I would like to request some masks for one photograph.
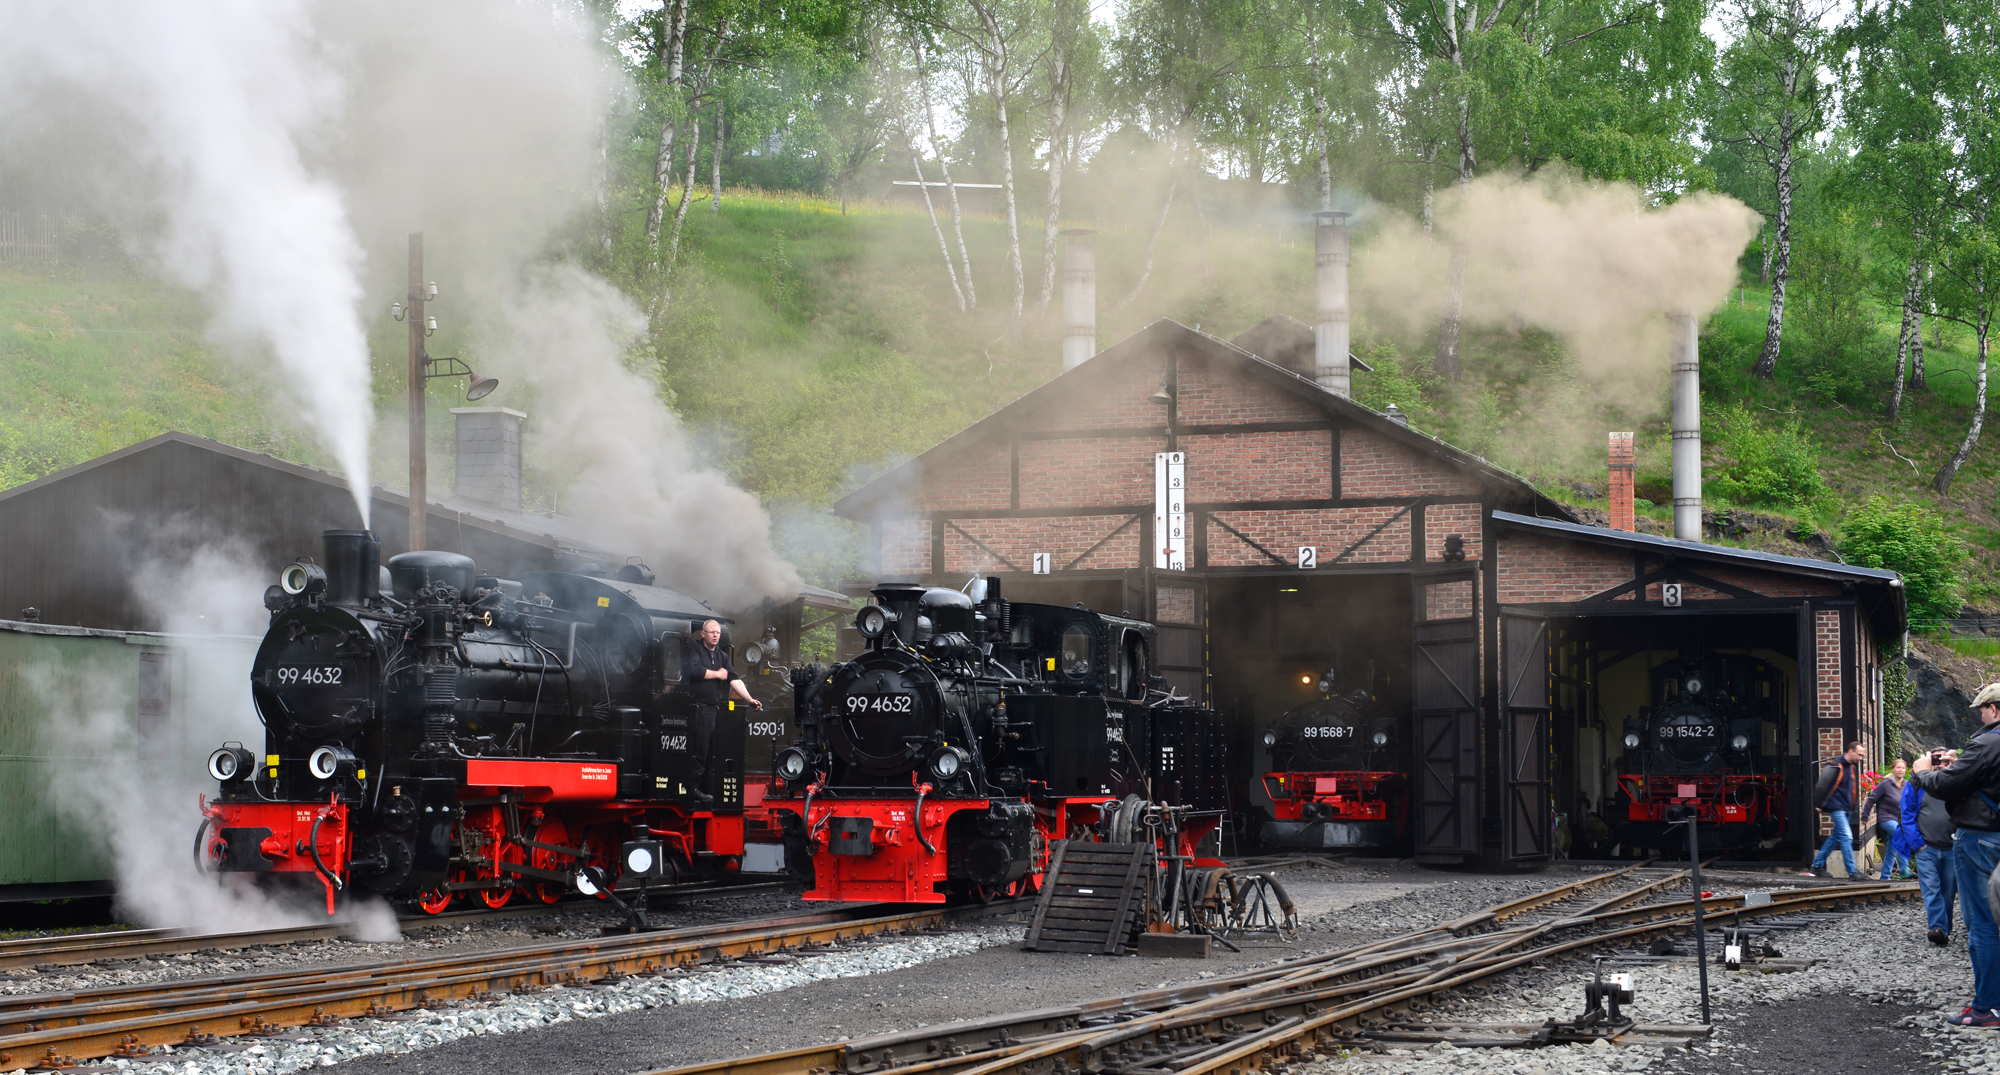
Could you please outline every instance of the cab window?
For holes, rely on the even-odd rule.
[[[1091,671],[1093,660],[1093,639],[1090,627],[1080,624],[1073,624],[1065,629],[1062,635],[1059,667],[1065,675],[1076,677],[1086,675]]]

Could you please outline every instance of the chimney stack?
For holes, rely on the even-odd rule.
[[[1672,401],[1671,406],[1674,527],[1676,539],[1699,542],[1703,539],[1699,369],[1697,327],[1692,313],[1669,313],[1669,349],[1672,373]]]
[[[1630,432],[1609,432],[1609,467],[1608,500],[1609,527],[1614,530],[1635,531],[1634,476],[1635,471],[1634,434]]]
[[[1096,284],[1094,241],[1089,238],[1096,233],[1094,229],[1072,228],[1060,232],[1068,239],[1064,255],[1063,284],[1063,371],[1068,372],[1093,356],[1097,351],[1095,330]]]
[[[455,418],[456,459],[453,492],[459,498],[517,513],[522,509],[522,460],[521,433],[526,413],[506,408],[454,408],[451,412]]]
[[[1349,357],[1350,341],[1349,271],[1351,246],[1347,212],[1329,211],[1316,212],[1316,271],[1315,380],[1320,386],[1346,399],[1351,396]]]

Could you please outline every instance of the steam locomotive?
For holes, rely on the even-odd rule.
[[[380,545],[368,531],[326,531],[322,565],[303,560],[286,567],[264,597],[272,618],[252,668],[252,693],[267,734],[260,750],[228,742],[208,759],[220,794],[204,804],[195,855],[204,870],[320,883],[332,914],[337,893],[353,888],[439,912],[462,894],[497,909],[519,893],[553,904],[586,866],[602,881],[624,873],[667,878],[733,869],[744,851],[746,828],[769,828],[769,814],[745,806],[746,796],[742,721],[719,720],[708,768],[689,751],[692,702],[671,690],[691,631],[715,615],[701,602],[652,584],[650,569],[628,564],[615,577],[559,572],[526,574],[513,580],[481,575],[469,557],[435,550],[404,553],[380,568]]]
[[[1271,757],[1271,771],[1263,773],[1264,790],[1274,805],[1259,837],[1267,846],[1382,847],[1394,845],[1405,836],[1408,808],[1408,740],[1397,718],[1378,712],[1367,690],[1338,693],[1331,670],[1318,681],[1319,699],[1286,712],[1261,738]]]
[[[1651,704],[1625,720],[1614,817],[1622,813],[1616,836],[1627,847],[1678,847],[1686,837],[1666,824],[1666,808],[1673,804],[1694,805],[1702,828],[1699,840],[1704,848],[1729,849],[1769,839],[1784,831],[1787,797],[1783,773],[1784,673],[1747,654],[1691,653],[1654,667],[1651,673]]]
[[[1083,839],[1155,843],[1195,864],[1220,865],[1195,854],[1203,838],[1218,827],[1227,804],[1219,715],[1174,697],[1153,670],[1153,625],[1084,609],[1005,601],[997,577],[974,581],[966,590],[880,585],[854,622],[868,649],[850,662],[794,668],[791,675],[800,738],[776,755],[769,803],[785,830],[787,862],[812,864],[807,899],[938,903],[954,897],[988,898],[1037,890],[1054,840]]]

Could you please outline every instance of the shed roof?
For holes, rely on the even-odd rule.
[[[1073,396],[1080,380],[1120,364],[1135,363],[1160,352],[1175,351],[1185,357],[1202,357],[1222,362],[1258,380],[1313,403],[1334,416],[1354,423],[1391,441],[1477,475],[1503,500],[1514,506],[1566,519],[1573,518],[1568,508],[1536,491],[1526,480],[1475,455],[1391,419],[1351,399],[1334,394],[1314,381],[1231,342],[1165,318],[1154,322],[856,490],[836,502],[834,513],[850,519],[864,518],[919,478],[928,467],[949,461],[959,453],[1002,436],[1024,417]],[[1275,335],[1278,328],[1268,321],[1237,338],[1252,343],[1259,328]]]
[[[1495,510],[1491,515],[1497,527],[1547,534],[1580,541],[1645,552],[1662,557],[1723,563],[1776,573],[1826,579],[1865,588],[1876,601],[1876,607],[1869,609],[1871,617],[1887,612],[1892,620],[1885,633],[1896,636],[1906,628],[1906,596],[1899,572],[1664,537]]]

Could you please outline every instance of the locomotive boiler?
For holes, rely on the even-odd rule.
[[[1650,678],[1651,704],[1623,722],[1624,752],[1617,777],[1616,832],[1620,843],[1629,847],[1678,847],[1686,838],[1666,822],[1669,805],[1694,805],[1702,827],[1700,845],[1720,849],[1741,847],[1778,836],[1785,822],[1783,673],[1750,654],[1689,653],[1653,668]]]
[[[880,585],[855,620],[868,650],[849,662],[793,669],[792,681],[800,738],[776,755],[771,803],[786,830],[788,862],[812,864],[807,899],[937,903],[952,897],[1022,894],[1038,888],[1053,840],[1155,841],[1192,862],[1201,839],[1219,825],[1227,801],[1219,717],[1172,695],[1154,672],[1152,624],[1084,609],[1005,601],[997,579],[984,579],[961,591],[905,585]]]
[[[1339,693],[1330,670],[1318,683],[1320,698],[1285,713],[1261,738],[1271,758],[1271,769],[1261,776],[1273,809],[1259,836],[1266,845],[1326,847],[1389,847],[1404,838],[1408,811],[1408,738],[1396,717],[1380,712],[1366,689]]]
[[[251,691],[266,734],[258,749],[232,742],[212,753],[208,768],[220,791],[205,804],[195,854],[207,871],[319,882],[331,914],[337,894],[349,888],[441,911],[460,895],[499,908],[519,893],[551,903],[568,890],[580,866],[662,878],[731,868],[743,851],[746,821],[741,721],[720,721],[709,767],[689,753],[689,700],[673,690],[690,631],[714,616],[700,601],[658,586],[643,565],[627,565],[616,575],[540,572],[508,580],[480,573],[470,557],[438,551],[405,552],[379,567],[379,543],[367,531],[327,531],[322,563],[294,562],[265,596],[271,622],[253,663]]]

